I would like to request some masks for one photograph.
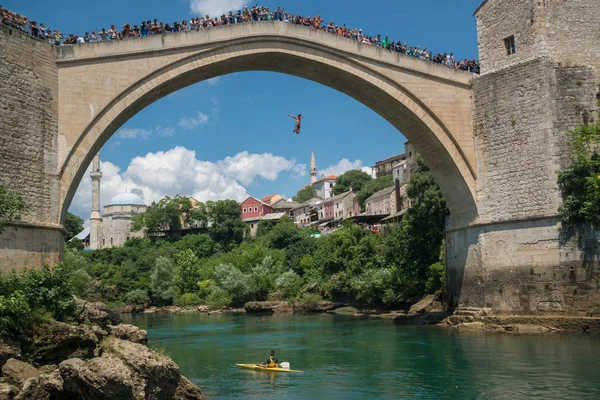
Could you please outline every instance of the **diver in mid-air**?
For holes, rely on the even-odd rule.
[[[296,123],[295,129],[293,131],[294,133],[299,134],[300,134],[301,124],[301,120],[305,118],[300,114],[297,115],[299,116],[296,116],[289,114],[287,115],[294,119],[295,119]]]

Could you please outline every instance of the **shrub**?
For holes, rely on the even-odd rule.
[[[214,287],[212,291],[206,300],[206,304],[214,308],[222,308],[227,307],[232,304],[232,299],[225,290],[218,287]]]
[[[77,270],[72,274],[69,282],[72,288],[75,295],[81,298],[88,299],[93,289],[93,281],[92,277],[88,274],[86,270],[82,268]]]
[[[251,293],[253,293],[253,288],[251,276],[243,273],[240,270],[229,264],[222,264],[217,267],[214,274],[215,280],[219,286],[227,292],[231,298],[234,304],[240,304],[245,303]]]
[[[124,300],[127,304],[136,305],[143,305],[147,303],[148,301],[148,296],[146,291],[142,289],[135,289],[125,294],[124,299]]]
[[[302,279],[294,272],[290,270],[286,272],[276,279],[275,284],[278,289],[282,292],[283,296],[287,299],[294,298],[299,292],[302,286]]]
[[[443,291],[445,288],[446,279],[446,275],[445,266],[440,263],[436,263],[429,266],[427,273],[427,279],[425,287],[426,292],[432,294],[438,291]]]
[[[10,336],[18,333],[23,324],[23,320],[27,318],[31,310],[30,310],[27,298],[21,291],[17,291],[5,296],[0,296],[0,336]]]
[[[382,299],[387,289],[391,289],[392,283],[392,271],[389,269],[380,269],[366,270],[363,274],[350,278],[350,287],[353,295],[358,302],[365,303],[370,305],[375,303],[377,300]]]
[[[198,294],[194,293],[185,293],[179,297],[176,301],[176,305],[181,306],[195,306],[201,304],[202,302]]]
[[[73,238],[72,240],[68,242],[66,246],[67,248],[72,250],[75,252],[81,252],[85,247],[83,242],[78,238]]]
[[[298,300],[298,304],[306,311],[308,311],[316,309],[321,301],[323,300],[322,297],[316,294],[308,293],[304,293]]]
[[[173,283],[178,293],[182,294],[185,293],[190,293],[196,291],[197,283],[200,279],[200,272],[199,261],[194,252],[190,248],[176,255],[176,272],[173,279]]]
[[[163,256],[156,259],[155,264],[150,277],[150,285],[152,292],[154,301],[159,305],[170,304],[175,296],[175,291],[173,283],[174,276],[176,271],[173,262],[168,258]]]
[[[13,285],[15,290],[21,290],[26,298],[31,310],[35,310],[39,309],[44,310],[51,314],[54,319],[61,321],[69,321],[74,318],[78,307],[73,298],[72,290],[68,282],[68,274],[60,264],[53,270],[47,267],[37,270],[33,270],[25,271],[23,275],[19,277],[13,276]]]

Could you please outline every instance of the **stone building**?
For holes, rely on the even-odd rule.
[[[360,214],[360,208],[356,198],[356,193],[349,191],[335,196],[327,200],[324,205],[324,220],[332,219],[335,221],[339,221],[356,216]]]
[[[294,222],[298,226],[307,226],[314,222],[316,222],[320,219],[319,216],[323,207],[324,200],[319,198],[313,198],[301,204],[290,211],[290,216]]]
[[[406,154],[399,154],[386,159],[381,161],[377,161],[374,167],[376,178],[378,178],[383,176],[392,175],[393,167],[400,162],[406,160]]]
[[[313,151],[311,155],[310,172],[310,184],[308,187],[312,186],[316,190],[316,195],[322,199],[329,199],[332,194],[332,190],[336,182],[338,177],[334,175],[330,175],[328,176],[322,175],[320,179],[318,177],[318,171],[316,166],[316,162],[314,153]]]
[[[146,205],[140,197],[132,193],[126,193],[120,194],[112,198],[104,207],[104,216],[102,217],[100,213],[100,191],[101,187],[100,182],[102,175],[100,168],[100,156],[98,153],[94,158],[92,165],[91,178],[92,176],[92,212],[90,220],[90,248],[94,250],[99,249],[116,247],[120,247],[128,240],[134,238],[140,238],[144,237],[144,231],[132,232],[131,228],[133,217],[146,211],[148,207]]]
[[[396,188],[393,186],[381,190],[375,193],[371,196],[365,201],[365,215],[382,215],[387,216],[392,214],[397,211],[396,199]]]

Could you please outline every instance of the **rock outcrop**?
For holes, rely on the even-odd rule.
[[[33,360],[41,364],[57,363],[68,358],[75,357],[85,359],[94,357],[94,351],[99,341],[99,337],[106,336],[106,332],[98,328],[87,325],[83,325],[75,326],[60,322],[55,322],[51,323],[46,323],[34,324],[32,329],[33,337],[33,343],[28,345],[30,348],[30,355]]]
[[[6,361],[12,358],[17,358],[17,359],[21,357],[21,353],[20,344],[15,342],[9,341],[0,342],[0,369],[4,365]]]
[[[100,302],[89,302],[75,297],[76,302],[82,309],[79,319],[82,323],[90,322],[103,328],[109,325],[117,325],[121,323],[121,319],[118,313],[111,310],[102,303]]]
[[[106,328],[108,334],[116,338],[136,343],[140,343],[144,344],[148,342],[147,336],[147,332],[133,325],[127,324],[115,325],[117,326],[109,325]]]
[[[31,378],[38,377],[41,373],[35,368],[29,364],[23,362],[16,359],[10,359],[2,366],[2,373],[3,377],[7,383],[17,386],[22,386],[27,380]]]

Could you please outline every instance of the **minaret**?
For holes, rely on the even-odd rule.
[[[102,218],[100,212],[100,181],[103,173],[100,170],[100,155],[99,153],[93,158],[91,174],[92,182],[92,211],[90,221],[90,248],[94,250],[101,248],[102,228]]]
[[[311,184],[315,183],[317,180],[317,175],[318,173],[316,167],[316,163],[314,153],[314,151],[313,151],[311,156],[310,173],[310,178]]]

